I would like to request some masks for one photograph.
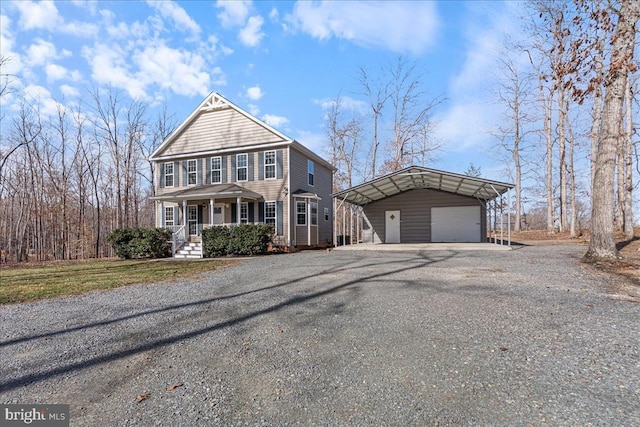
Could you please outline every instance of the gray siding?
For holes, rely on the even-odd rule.
[[[481,241],[485,242],[486,230],[486,206],[474,198],[428,189],[416,189],[387,198],[370,204],[364,207],[364,212],[372,227],[372,231],[375,239],[381,242],[385,242],[385,210],[400,210],[401,224],[400,234],[402,243],[426,243],[431,242],[431,207],[475,206],[481,205],[480,213],[481,229]]]
[[[322,245],[333,240],[333,213],[331,193],[333,186],[333,175],[332,171],[318,162],[314,162],[314,186],[308,184],[308,162],[309,158],[304,154],[294,148],[289,147],[290,171],[290,188],[292,193],[299,190],[315,193],[322,199],[318,201],[318,221],[317,232],[313,230],[317,226],[312,226],[312,240],[310,244],[307,239],[308,235],[306,227],[299,227],[295,230],[297,238],[296,245],[318,244]],[[291,218],[292,224],[295,224],[295,205],[292,200]],[[329,208],[329,221],[324,221],[324,209]]]
[[[189,153],[253,145],[264,143],[285,141],[283,139],[266,128],[231,108],[223,110],[216,110],[201,112],[185,130],[165,149],[158,155],[169,155]]]

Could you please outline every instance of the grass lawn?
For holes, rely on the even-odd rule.
[[[177,278],[192,277],[205,272],[214,271],[241,262],[236,260],[200,260],[196,261],[176,260],[95,260],[79,262],[58,262],[46,265],[21,266],[16,268],[4,267],[0,270],[0,304],[9,304],[62,296],[80,294],[88,291],[109,289],[131,284],[152,283]]]

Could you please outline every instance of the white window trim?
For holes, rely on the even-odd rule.
[[[175,219],[174,215],[175,211],[174,212],[174,207],[168,206],[170,207],[165,206],[165,218],[165,222],[164,226],[167,227],[171,227],[175,225]],[[171,220],[168,219],[169,213],[172,218]],[[170,224],[167,222],[171,222]]]
[[[175,178],[174,163],[172,162],[166,162],[163,164],[164,172],[164,187],[174,187],[175,185]],[[167,185],[167,177],[171,176],[172,185]],[[167,173],[167,168],[170,164],[172,172],[171,173]]]
[[[277,235],[278,230],[277,229],[277,221],[278,217],[277,206],[277,201],[265,201],[264,204],[264,223],[267,224],[271,224],[266,220],[269,219],[273,219],[274,231]],[[267,204],[273,204],[273,212],[274,216],[272,217],[268,217],[267,214]]]
[[[187,160],[187,186],[193,186],[197,185],[198,168],[198,164],[197,160],[193,159],[189,159],[191,160]],[[191,165],[195,165],[195,168],[192,172],[190,169]],[[193,183],[190,182],[192,174],[194,178],[195,178]]]
[[[249,177],[248,172],[248,163],[249,156],[248,158],[248,153],[239,153],[241,154],[236,154],[236,181],[239,182],[247,182]],[[240,178],[239,180],[239,171],[242,169],[246,170],[245,171],[245,179],[241,180]],[[245,156],[245,166],[240,167],[239,164],[239,160],[241,156]]]
[[[215,157],[211,157],[211,174],[210,178],[211,184],[218,184],[222,183],[223,179],[222,174],[223,173],[222,168],[222,157],[220,156],[213,156]],[[214,181],[213,177],[214,175],[214,171],[219,171],[220,173],[220,180],[218,181]],[[214,159],[218,159],[220,167],[218,168],[214,168]]]
[[[313,161],[308,159],[307,163],[308,167],[308,172],[307,179],[308,185],[313,187],[315,183],[315,165]],[[311,180],[310,177],[314,178]],[[314,183],[310,182],[310,181],[314,181],[312,182]]]
[[[249,215],[248,202],[241,202],[240,204],[240,208],[238,214],[240,221],[238,221],[242,224],[248,224],[249,222]],[[243,210],[245,211],[246,215],[247,216],[242,217]]]
[[[264,179],[267,180],[273,180],[277,178],[277,166],[276,151],[274,150],[264,151]],[[267,173],[267,167],[269,166],[273,168],[273,176],[268,178]],[[267,154],[272,152],[273,156],[273,163],[267,163]]]
[[[296,226],[306,226],[307,224],[307,202],[305,201],[296,201]],[[299,223],[299,216],[300,214],[304,214],[304,223]],[[305,211],[301,213],[299,209],[300,206],[303,206],[304,210]]]
[[[311,202],[309,207],[310,223],[311,226],[317,226],[318,224],[318,204],[315,202]],[[314,207],[315,209],[315,224],[314,221]]]

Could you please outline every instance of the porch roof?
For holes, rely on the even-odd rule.
[[[194,186],[160,195],[150,197],[151,200],[167,201],[172,202],[177,202],[185,200],[197,200],[213,198],[235,198],[240,197],[244,199],[255,200],[263,199],[264,196],[235,184],[212,184],[210,185],[204,185]]]

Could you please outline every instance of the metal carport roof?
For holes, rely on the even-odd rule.
[[[513,184],[489,180],[477,177],[467,176],[419,166],[411,166],[406,168],[378,178],[351,188],[332,194],[332,197],[337,198],[341,201],[361,206],[398,194],[415,189],[432,189],[475,198],[486,201],[496,198],[513,188]]]

